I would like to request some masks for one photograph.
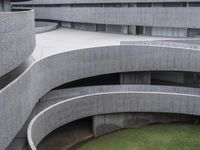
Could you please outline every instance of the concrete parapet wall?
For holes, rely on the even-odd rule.
[[[35,47],[35,35],[34,14],[33,10],[29,10],[31,11],[8,12],[4,12],[0,14],[0,50],[1,54],[0,65],[0,76],[4,75],[10,71],[15,68],[23,62],[30,56],[33,51]]]
[[[87,23],[100,24],[123,25],[133,25],[161,27],[187,28],[200,28],[200,13],[199,8],[172,8],[162,8],[156,7],[151,8],[145,7],[147,8],[132,7],[134,8],[124,7],[115,8],[109,7],[102,8],[96,7],[35,7],[35,14],[37,19],[42,19],[55,20],[71,22]]]

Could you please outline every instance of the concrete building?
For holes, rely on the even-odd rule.
[[[186,122],[196,123],[200,122],[200,48],[200,8],[200,1],[196,0],[102,0],[95,1],[91,0],[37,0],[33,1],[9,0],[0,1],[0,124],[0,150],[40,150],[47,149],[49,142],[58,150],[63,146],[69,148],[84,139],[95,137],[120,129],[133,127],[153,123]],[[49,137],[51,132],[60,135],[55,130],[81,119],[89,124],[89,132],[80,130],[76,132],[68,131],[68,135],[79,133],[82,138],[78,139],[69,138],[69,142],[55,146],[56,138]]]

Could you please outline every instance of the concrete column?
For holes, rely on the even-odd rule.
[[[128,26],[121,26],[121,33],[124,34],[128,34]]]
[[[196,73],[194,75],[194,87],[200,88],[200,74]]]
[[[128,7],[128,3],[123,3],[125,4],[121,4],[121,7]]]
[[[128,34],[131,34],[136,35],[136,26],[128,26]]]
[[[126,122],[132,117],[133,117],[132,120],[135,120],[138,117],[133,115],[127,114],[109,114],[107,115],[98,115],[93,117],[93,132],[95,137],[111,132],[128,126],[129,125],[124,122]],[[127,73],[121,73],[120,76],[120,84],[151,84],[151,73],[149,72],[129,72]],[[137,121],[133,121],[132,123],[133,125],[137,124]],[[136,118],[134,118],[135,116]],[[140,124],[140,121],[139,122]]]
[[[0,3],[0,12],[11,11],[11,5],[10,0],[1,0]]]
[[[61,26],[67,28],[72,28],[72,26],[71,22],[61,22]]]
[[[150,27],[144,27],[144,35],[151,36],[152,34],[152,28]]]
[[[129,115],[125,114],[113,114],[109,115],[98,115],[93,117],[93,132],[95,137],[111,132],[125,127],[125,126],[128,126],[123,123],[128,122],[126,121]],[[149,72],[129,72],[127,73],[121,73],[120,76],[120,84],[151,84],[151,73]],[[134,124],[138,122],[133,122],[133,124]]]
[[[194,74],[189,73],[185,73],[184,78],[184,84],[187,86],[193,87],[200,88],[200,74],[198,73],[192,73]]]
[[[106,25],[106,32],[109,33],[121,33],[121,29],[122,30],[120,25]]]
[[[120,83],[123,84],[143,84],[148,85],[146,84],[151,84],[151,73],[149,72],[129,72],[127,73],[121,73],[120,76]]]

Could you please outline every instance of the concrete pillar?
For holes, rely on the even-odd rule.
[[[119,25],[106,25],[106,32],[109,33],[121,33],[121,26]]]
[[[121,7],[128,7],[128,3],[124,3],[124,5],[122,2]]]
[[[126,122],[127,122],[127,118],[130,115],[124,114],[111,114],[107,115],[98,115],[93,117],[93,132],[96,137],[104,134],[107,133],[123,128],[128,125],[123,124]],[[120,76],[120,84],[151,84],[151,73],[149,72],[129,72],[127,73],[121,73]],[[133,122],[133,124],[137,123],[138,122]],[[133,117],[135,117],[134,115]]]
[[[143,84],[148,85],[146,84],[151,84],[151,73],[149,72],[129,72],[127,73],[121,73],[120,76],[120,83],[123,84]]]
[[[61,22],[61,27],[70,28],[72,28],[72,26],[71,22]]]
[[[122,26],[121,27],[121,33],[124,34],[128,34],[128,26],[124,26],[126,25]]]
[[[0,12],[11,11],[11,4],[10,0],[0,0]]]
[[[184,84],[187,86],[198,88],[200,88],[200,74],[198,73],[191,73],[193,74],[189,73],[185,73],[184,76]]]
[[[152,28],[150,27],[144,27],[144,35],[151,36],[152,34]]]
[[[115,114],[109,114],[94,116],[93,119],[93,133],[95,137],[97,137],[114,131],[125,128],[133,128],[138,127],[149,124],[156,123],[162,123],[181,122],[198,122],[199,118],[197,116],[193,116],[177,114],[173,114],[155,113],[119,113]]]
[[[194,75],[194,87],[200,88],[200,74],[196,73]]]
[[[136,26],[128,26],[128,34],[131,34],[136,35]]]

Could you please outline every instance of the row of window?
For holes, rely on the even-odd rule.
[[[83,4],[48,4],[42,5],[44,4],[27,5],[17,5],[15,6],[37,7],[200,7],[200,2],[167,2],[159,3],[155,3],[151,2],[153,3],[105,3],[89,4],[91,3]]]
[[[183,28],[164,27],[158,27],[142,26],[120,25],[116,25],[98,24],[80,23],[67,22],[63,22],[62,21],[61,26],[69,28],[78,29],[83,30],[100,32],[117,33],[127,34],[142,35],[152,36],[167,37],[199,37],[200,35],[200,29],[193,29],[187,28],[189,29]]]

